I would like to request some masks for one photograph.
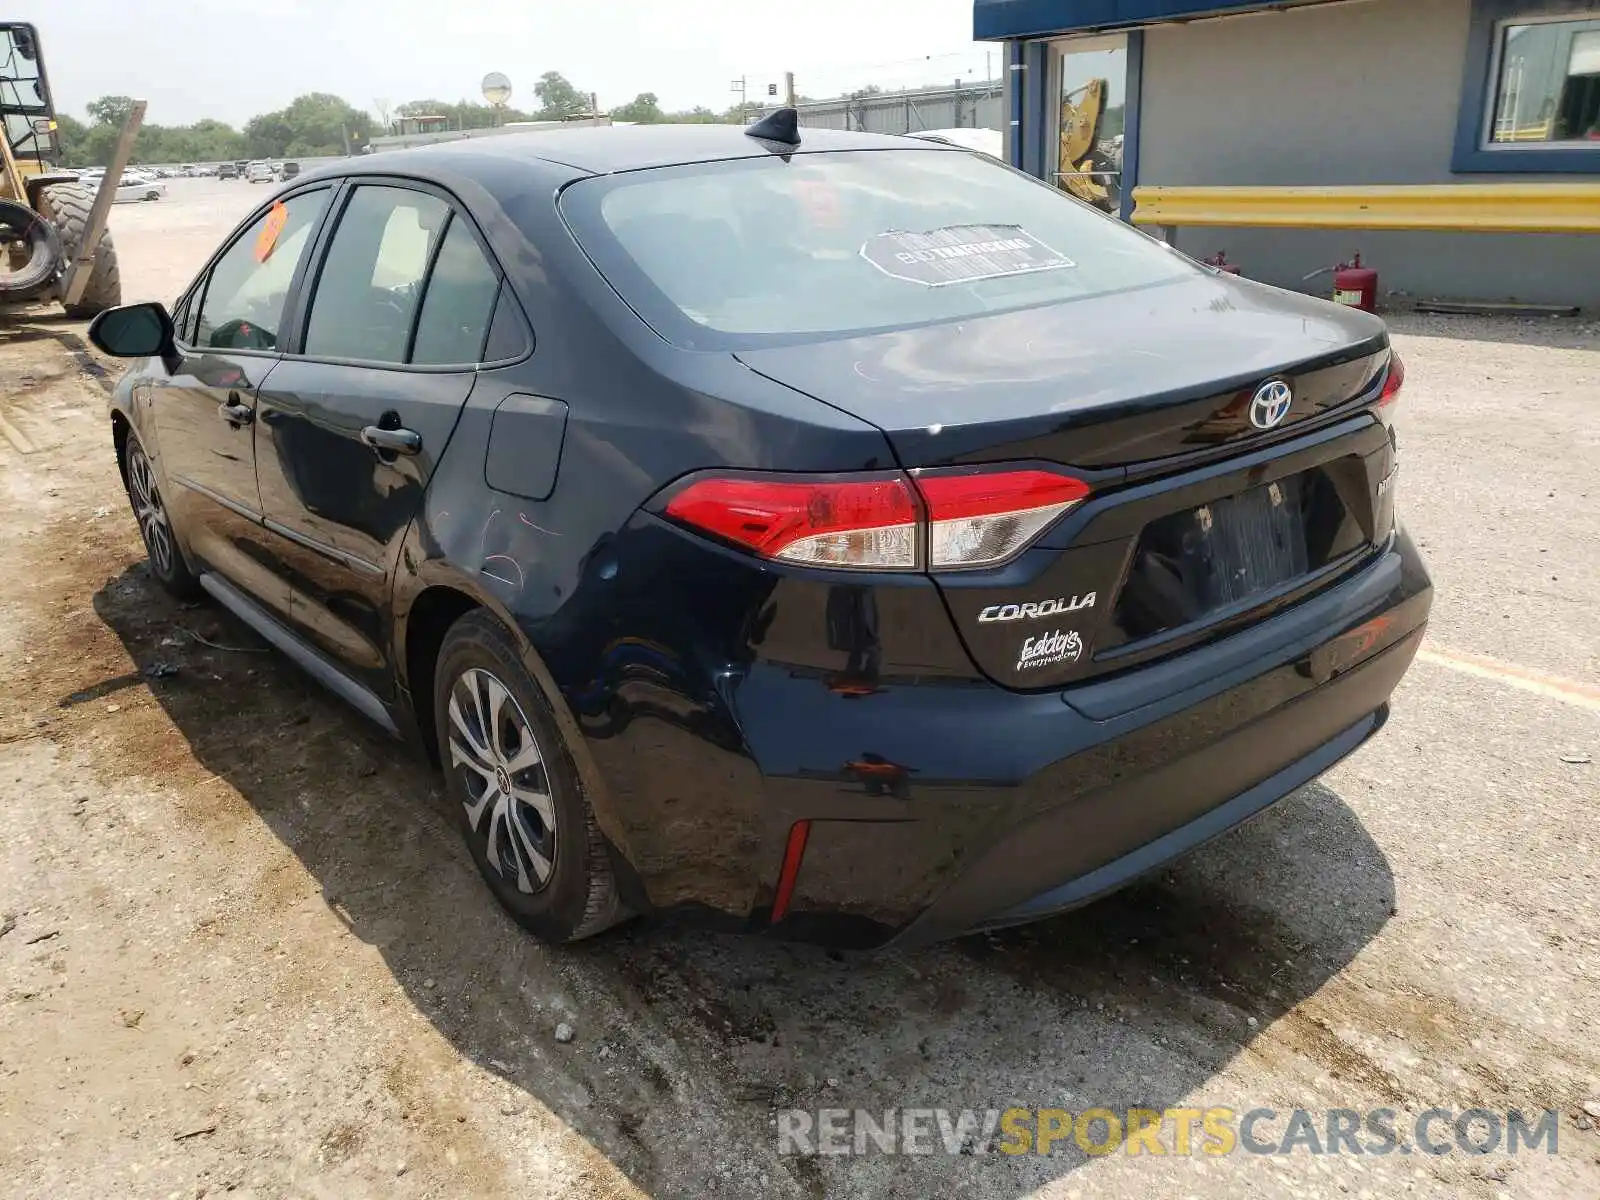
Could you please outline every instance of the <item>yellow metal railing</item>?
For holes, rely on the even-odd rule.
[[[1520,183],[1397,186],[1273,187],[1136,187],[1134,224],[1175,228],[1203,226],[1498,232],[1600,233],[1600,183]]]

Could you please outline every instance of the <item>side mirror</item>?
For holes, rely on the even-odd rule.
[[[173,348],[174,329],[171,317],[160,302],[147,302],[108,309],[94,318],[86,334],[93,345],[105,353],[116,357],[133,358],[167,356]]]

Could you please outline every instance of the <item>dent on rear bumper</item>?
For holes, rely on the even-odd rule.
[[[769,903],[784,839],[794,820],[811,820],[811,836],[787,917],[773,928],[784,935],[865,944],[923,942],[990,925],[1030,920],[1092,900],[1238,824],[1314,778],[1382,727],[1388,698],[1417,651],[1431,600],[1431,583],[1415,548],[1402,533],[1358,575],[1279,617],[1181,659],[1066,693],[1020,695],[992,687],[917,685],[858,699],[804,705],[807,721],[773,746],[750,744],[762,772],[771,876],[763,893]],[[756,670],[741,688],[736,705],[753,730],[771,726],[762,718],[794,698],[795,683]]]

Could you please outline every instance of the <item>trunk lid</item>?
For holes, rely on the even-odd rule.
[[[1358,394],[1381,368],[1388,337],[1381,321],[1362,313],[1226,276],[1194,275],[1177,281],[1116,294],[949,323],[783,347],[739,350],[738,359],[754,370],[880,427],[906,468],[1010,459],[1042,459],[1093,470],[1225,447],[1263,436],[1249,423],[1248,403],[1261,382],[1281,374],[1294,387],[1295,404],[1274,435],[1285,433]]]
[[[882,428],[905,469],[1023,461],[1058,463],[1092,484],[1095,492],[1014,560],[996,568],[933,574],[973,662],[996,683],[1018,689],[1054,688],[1159,659],[1237,630],[1322,589],[1363,563],[1392,526],[1393,443],[1388,429],[1363,409],[1375,400],[1389,356],[1384,325],[1364,314],[1228,277],[1201,276],[1119,295],[835,341],[737,352],[747,367]],[[1293,404],[1279,423],[1265,431],[1251,423],[1250,406],[1263,382],[1282,378],[1292,387]]]

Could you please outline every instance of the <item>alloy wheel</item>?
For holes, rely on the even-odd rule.
[[[127,467],[130,498],[139,527],[156,572],[164,578],[171,576],[174,558],[173,540],[169,521],[157,487],[152,466],[142,447],[130,439],[127,455]]]
[[[464,803],[470,831],[482,842],[487,862],[521,893],[531,894],[543,888],[552,876],[556,851],[556,815],[544,758],[530,722],[506,685],[488,670],[473,668],[461,673],[452,688],[447,708],[451,726],[449,740],[451,769],[457,772],[467,797]]]

